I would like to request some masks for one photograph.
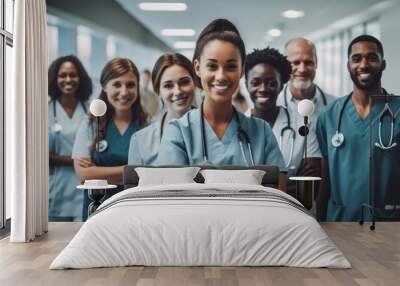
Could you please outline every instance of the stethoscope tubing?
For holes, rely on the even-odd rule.
[[[296,132],[291,126],[291,120],[290,115],[288,111],[288,105],[287,92],[288,86],[287,84],[284,88],[284,109],[286,114],[287,120],[287,126],[282,128],[281,132],[280,141],[280,147],[282,151],[282,139],[285,131],[288,130],[293,134],[289,160],[286,164],[286,167],[289,167],[293,159],[294,148],[294,144]],[[320,92],[323,101],[323,105],[326,106],[327,105],[327,101],[325,93],[322,90],[318,85],[315,85],[317,90]]]
[[[52,132],[56,134],[55,139],[55,153],[58,153],[59,139],[60,134],[63,128],[61,124],[59,123],[57,118],[56,103],[56,99],[51,99],[52,103],[53,115],[54,119],[54,123],[52,125],[52,129],[51,127],[50,132]],[[87,110],[84,104],[80,100],[80,102],[85,113],[87,112]]]
[[[279,144],[280,149],[283,150],[283,142],[284,133],[288,131],[288,132],[292,134],[292,136],[289,135],[289,139],[291,137],[290,153],[289,159],[287,163],[285,163],[285,164],[288,169],[293,159],[294,148],[294,144],[296,135],[296,131],[291,127],[290,118],[289,112],[288,112],[287,108],[283,107],[280,107],[284,110],[287,120],[287,126],[282,128],[280,133]]]
[[[315,85],[316,89],[320,92],[323,102],[323,105],[326,106],[327,104],[327,99],[325,94],[322,90],[318,85]],[[284,90],[284,105],[287,109],[288,107],[287,91],[288,85],[285,85]]]
[[[52,103],[53,114],[54,120],[53,126],[57,124],[59,124],[61,127],[61,123],[60,125],[57,118],[56,105],[56,99],[51,99]],[[85,114],[87,113],[87,110],[83,102],[81,101],[79,101],[83,109]],[[58,133],[57,131],[56,133]]]
[[[240,135],[242,134],[245,138],[245,139],[250,157],[250,160],[251,166],[255,166],[253,155],[251,147],[250,139],[248,135],[244,129],[242,128],[237,110],[233,107],[235,120],[237,121],[238,126],[237,131],[237,135],[242,155],[247,165],[249,165],[249,161],[248,161],[244,151],[243,144],[242,140]],[[203,159],[206,164],[208,161],[208,152],[207,148],[205,130],[204,115],[203,108],[204,102],[202,102],[200,108],[200,118],[201,116],[200,124],[202,136]]]
[[[289,130],[291,134],[292,133],[291,139],[292,137],[290,148],[289,159],[287,163],[285,163],[286,167],[289,168],[291,164],[293,157],[294,147],[295,135],[294,137],[295,132],[292,128],[290,129],[286,129],[288,132]],[[282,151],[283,141],[282,143],[283,136],[283,132],[281,136],[280,135],[279,146]]]
[[[379,144],[377,141],[374,145],[379,148],[383,150],[388,150],[398,145],[395,141],[393,144],[394,126],[394,120],[396,116],[391,112],[387,113],[389,114],[387,115],[391,117],[391,128],[389,141],[387,145],[383,145],[382,134],[382,125],[383,119],[387,112],[383,112],[379,117],[379,125],[378,130]],[[341,146],[344,140],[344,135],[340,132],[340,128],[344,110],[351,98],[353,93],[351,92],[347,97],[344,102],[339,112],[339,116],[337,122],[336,130],[334,136],[333,134],[332,140],[336,137],[342,136],[340,144],[338,142],[337,146],[334,145],[336,148]],[[385,89],[384,91],[384,95],[388,95]]]

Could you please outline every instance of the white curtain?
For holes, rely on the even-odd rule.
[[[48,231],[48,150],[47,127],[47,69],[46,10],[45,0],[19,0],[15,2],[14,35],[14,54],[13,89],[14,93],[6,99],[6,187],[11,189],[11,233],[10,242],[28,242]]]

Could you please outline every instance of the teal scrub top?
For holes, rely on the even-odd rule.
[[[161,138],[162,120],[162,116],[161,118],[145,128],[133,134],[133,135],[130,141],[128,160],[128,165],[153,165],[157,158],[159,150]]]
[[[190,111],[180,118],[170,121],[164,132],[157,161],[157,165],[194,165],[208,163],[215,165],[251,165],[250,155],[250,151],[246,143],[243,141],[243,153],[241,149],[237,134],[238,124],[234,116],[221,140],[218,138],[206,119],[204,120],[205,138],[208,154],[207,162],[205,162],[202,144],[201,119],[201,113],[199,109],[195,109]],[[266,122],[257,118],[247,117],[243,114],[238,112],[240,123],[243,129],[249,136],[252,155],[255,165],[274,165],[279,167],[282,171],[286,171],[282,156],[272,130]]]
[[[368,203],[380,208],[384,207],[383,203],[392,192],[388,186],[394,180],[400,180],[393,174],[397,173],[397,177],[400,172],[399,162],[400,128],[400,116],[396,117],[394,129],[394,142],[398,142],[396,147],[389,150],[384,151],[374,146],[374,142],[378,142],[379,115],[383,107],[383,102],[376,103],[366,118],[361,119],[350,98],[343,111],[340,131],[344,136],[344,142],[338,149],[332,145],[331,140],[336,131],[340,111],[347,97],[347,95],[330,104],[323,113],[319,116],[317,124],[317,136],[323,157],[328,160],[331,192],[327,208],[327,221],[356,221],[360,219],[361,203]],[[385,120],[382,126],[382,137],[385,145],[390,135],[390,124]],[[372,151],[371,177],[375,178],[375,187],[372,186],[370,196],[369,181],[370,176],[369,169],[370,164],[369,160],[370,147]],[[390,104],[393,110],[398,110],[400,100],[390,100]],[[369,124],[371,120],[372,147],[369,143]],[[365,212],[367,221],[371,219],[369,213]]]
[[[77,133],[73,149],[72,156],[74,159],[86,157],[87,158],[91,158],[97,166],[117,166],[126,165],[128,160],[128,152],[130,139],[132,135],[136,130],[136,123],[132,121],[123,134],[120,133],[113,120],[109,120],[105,128],[105,133],[104,138],[107,143],[107,148],[100,152],[98,152],[92,148],[94,138],[96,130],[96,124],[89,123],[89,119],[82,122]],[[87,208],[89,204],[89,198],[86,196],[87,192],[85,189],[85,194],[83,208],[81,208],[81,215],[84,222],[87,218]],[[108,190],[102,201],[123,190],[123,186],[121,185],[114,189]],[[82,190],[77,190],[78,192],[82,192]]]
[[[124,134],[120,134],[120,133],[113,120],[111,120],[107,123],[105,133],[105,139],[107,142],[107,147],[103,152],[98,152],[90,147],[92,146],[95,132],[95,124],[91,124],[87,119],[81,125],[77,133],[72,154],[73,158],[90,157],[98,166],[119,166],[127,164],[130,138],[136,130],[136,126],[135,122],[131,122]]]
[[[73,166],[55,166],[49,165],[49,214],[50,220],[57,218],[68,218],[73,219],[81,217],[81,213],[83,200],[83,196],[81,192],[75,191],[75,186],[79,184],[79,179],[75,173]],[[49,152],[57,155],[66,156],[71,156],[73,146],[76,134],[80,124],[85,117],[85,109],[81,103],[77,104],[72,118],[67,114],[61,104],[57,101],[50,100],[48,104],[48,126]],[[55,132],[52,128],[56,122],[62,126],[61,131]],[[54,103],[55,105],[55,113],[54,110]]]
[[[72,158],[79,158],[86,157],[90,158],[99,166],[117,166],[126,165],[128,160],[128,154],[130,138],[136,130],[136,122],[131,122],[125,133],[121,135],[113,120],[111,120],[107,123],[105,133],[105,139],[107,142],[107,148],[102,152],[98,152],[91,148],[96,128],[95,129],[95,124],[91,124],[87,119],[81,125],[77,133],[72,154]],[[121,185],[117,191],[122,190],[122,186]]]

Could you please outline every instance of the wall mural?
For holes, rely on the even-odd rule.
[[[296,198],[320,220],[338,221],[355,221],[360,219],[361,205],[365,208],[363,220],[371,220],[374,209],[384,210],[384,216],[397,217],[400,199],[392,187],[399,189],[399,182],[393,182],[393,172],[397,172],[400,146],[399,99],[387,96],[372,108],[370,124],[357,114],[365,109],[359,102],[372,94],[385,93],[380,81],[385,66],[382,44],[373,36],[356,37],[349,45],[349,75],[354,85],[352,93],[345,97],[338,98],[327,93],[314,83],[317,64],[316,46],[305,38],[290,39],[283,52],[267,47],[248,52],[238,30],[233,23],[225,19],[217,19],[209,23],[198,36],[192,59],[175,52],[141,49],[140,56],[136,53],[135,43],[126,43],[124,39],[99,33],[49,14],[49,49],[51,62],[49,68],[49,150],[50,154],[49,193],[49,220],[54,221],[85,221],[101,202],[123,190],[123,169],[125,165],[156,166],[173,165],[242,166],[248,168],[254,166],[276,166],[279,170],[276,187]],[[371,150],[376,144],[381,152],[374,166],[383,162],[386,171],[374,177],[374,188],[370,188],[370,168],[359,168],[369,166]],[[377,143],[370,148],[368,144],[368,129],[381,132],[372,139]],[[370,67],[359,72],[358,65],[364,58]],[[363,49],[369,49],[368,56],[364,55]],[[96,189],[109,189],[104,193]]]

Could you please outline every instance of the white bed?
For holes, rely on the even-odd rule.
[[[261,186],[233,184],[204,184],[192,183],[186,184],[147,186],[130,188],[112,197],[102,204],[96,213],[86,222],[68,245],[51,264],[50,269],[107,267],[135,265],[156,266],[278,266],[351,268],[350,264],[342,253],[330,239],[313,217],[308,214],[295,199],[276,189]]]

